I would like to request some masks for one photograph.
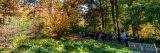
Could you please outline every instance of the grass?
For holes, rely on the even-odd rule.
[[[32,39],[26,38],[28,39],[22,39],[23,36],[21,36],[21,39],[17,40],[15,40],[17,41],[12,44],[17,46],[15,46],[11,49],[6,49],[5,51],[1,51],[1,53],[10,53],[8,52],[15,53],[139,53],[135,51],[133,51],[123,46],[116,45],[112,45],[105,43],[100,42],[92,39],[82,39],[77,41],[63,40],[48,39],[46,38],[36,39]]]

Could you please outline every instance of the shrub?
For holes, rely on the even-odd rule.
[[[20,46],[21,43],[24,42],[27,38],[27,36],[23,34],[18,34],[20,35],[16,35],[14,38],[14,40],[12,40],[12,46],[11,44],[10,48],[14,48],[14,49]]]
[[[106,43],[102,43],[92,39],[84,39],[76,41],[62,40],[60,41],[52,39],[29,39],[31,40],[21,43],[21,45],[18,45],[20,46],[16,48],[20,51],[22,51],[28,53],[39,53],[37,52],[44,53],[115,53],[119,52],[126,53],[137,53],[137,52],[129,50],[130,49],[123,47],[118,46],[120,45],[114,46],[116,45],[110,45]]]

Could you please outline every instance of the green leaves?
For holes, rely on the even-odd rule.
[[[134,23],[138,25],[142,24],[151,23],[154,25],[155,24],[157,24],[158,25],[160,21],[159,22],[160,18],[159,19],[160,15],[160,3],[156,2],[154,3],[138,3],[135,5],[130,6],[127,10],[126,13],[128,13],[131,17],[132,22],[128,21],[130,20],[128,18],[125,24],[127,26],[129,26],[129,24],[133,24]]]
[[[136,51],[132,51],[127,48],[123,47],[121,47],[118,45],[110,45],[106,43],[99,42],[95,40],[91,39],[84,39],[76,41],[72,41],[66,40],[60,41],[52,39],[29,39],[24,42],[22,44],[21,42],[17,49],[12,51],[15,52],[20,52],[24,53],[22,52],[29,53],[85,53],[83,52],[90,53],[113,53],[120,52],[124,53],[122,52],[129,53],[127,52],[131,53]]]

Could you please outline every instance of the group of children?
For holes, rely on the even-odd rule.
[[[115,34],[111,33],[107,33],[97,32],[91,33],[83,32],[78,33],[83,37],[86,38],[84,37],[89,37],[95,39],[99,41],[106,41],[113,42],[113,41],[112,38],[113,40],[113,35]],[[128,47],[128,34],[127,36],[126,32],[123,31],[121,37],[127,47]]]

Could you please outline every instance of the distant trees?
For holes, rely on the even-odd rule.
[[[32,18],[31,21],[32,19],[35,23],[39,21],[38,20],[44,24],[42,29],[43,31],[52,32],[58,33],[60,31],[71,30],[72,26],[74,26],[78,25],[78,20],[82,20],[85,21],[85,27],[83,27],[82,26],[83,30],[79,29],[82,31],[88,31],[86,30],[92,31],[89,29],[93,29],[93,31],[91,32],[97,31],[110,32],[114,32],[115,36],[116,35],[118,34],[118,38],[120,38],[120,32],[121,30],[125,30],[129,32],[129,34],[133,36],[136,40],[136,38],[141,38],[141,29],[145,28],[144,25],[149,23],[149,25],[151,25],[158,30],[156,30],[156,34],[160,28],[159,9],[159,3],[160,1],[156,0],[141,0],[143,1],[137,0],[120,0],[122,1],[116,0],[62,0],[64,1],[56,0],[0,0],[0,14],[4,15],[3,16],[3,19],[0,19],[1,22],[2,20],[4,24],[5,22],[6,16],[16,16],[24,18]],[[81,28],[81,27],[77,27],[77,28]]]
[[[11,16],[15,15],[16,11],[15,10],[17,9],[19,2],[18,4],[18,0],[1,0],[0,3],[0,11],[2,12],[0,12],[3,16],[3,19],[1,20],[3,23],[4,25],[5,23],[6,16]],[[11,20],[7,21],[10,22],[10,21]]]
[[[142,25],[150,23],[153,23],[151,22],[155,19],[158,20],[160,20],[156,18],[158,13],[155,13],[159,11],[158,9],[159,9],[158,3],[160,2],[155,0],[154,1],[148,0],[150,1],[142,1],[132,0],[128,1],[129,0],[124,1],[126,0],[122,1],[122,3],[124,3],[128,5],[128,7],[126,11],[127,15],[129,15],[129,18],[127,18],[124,26],[127,27],[131,25],[132,30],[132,34],[134,39],[139,41],[141,37],[142,38],[144,37],[142,36],[146,36],[148,35],[142,35],[142,31],[139,31],[142,29],[146,27],[147,27],[149,26],[142,27]],[[152,6],[153,7],[150,6],[151,4]],[[136,2],[138,3],[133,3]],[[152,30],[154,30],[153,28]]]

